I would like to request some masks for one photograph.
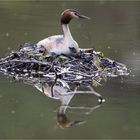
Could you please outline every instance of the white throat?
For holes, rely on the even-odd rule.
[[[64,32],[64,38],[69,40],[73,40],[73,38],[70,31],[69,26],[68,24],[62,24],[63,34]]]

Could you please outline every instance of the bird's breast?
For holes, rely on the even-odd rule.
[[[75,40],[67,38],[64,38],[63,35],[55,35],[57,36],[52,36],[38,42],[37,44],[37,48],[40,49],[44,48],[46,53],[54,53],[59,55],[61,54],[65,54],[67,55],[78,52],[79,50],[79,48],[77,42]]]

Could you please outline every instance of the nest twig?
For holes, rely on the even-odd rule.
[[[81,85],[83,86],[96,85],[100,84],[101,80],[108,77],[116,77],[122,75],[128,75],[128,71],[125,65],[122,64],[102,56],[96,52],[87,53],[82,51],[78,54],[73,56],[66,56],[62,55],[58,56],[54,55],[44,55],[40,53],[32,52],[28,53],[30,52],[17,51],[17,52],[12,53],[8,56],[6,58],[2,58],[0,61],[0,70],[1,72],[11,76],[18,80],[22,80],[34,84],[34,83],[39,81],[46,82],[49,84],[56,83],[56,79],[58,78],[72,85]]]

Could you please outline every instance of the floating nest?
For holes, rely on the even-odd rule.
[[[117,62],[108,58],[104,57],[102,53],[93,51],[88,53],[84,51],[81,50],[78,54],[74,54],[73,56],[58,55],[60,56],[54,54],[50,55],[45,55],[43,52],[36,50],[36,45],[34,44],[25,44],[17,51],[13,52],[8,56],[0,60],[0,72],[1,72],[7,75],[11,76],[17,80],[21,80],[29,84],[35,84],[39,82],[44,82],[50,85],[55,82],[59,79],[59,81],[63,81],[67,83],[68,85],[77,86],[88,86],[92,85],[95,86],[99,85],[102,80],[111,77],[116,77],[124,75],[128,75],[129,73],[125,65]]]

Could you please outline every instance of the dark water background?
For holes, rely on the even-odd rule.
[[[123,80],[120,78],[115,78],[103,83],[103,85],[95,88],[95,90],[102,94],[106,101],[102,106],[89,115],[85,115],[84,111],[74,110],[67,110],[67,114],[70,118],[74,118],[88,121],[84,124],[71,129],[60,129],[56,124],[56,110],[59,105],[59,101],[53,100],[43,95],[33,87],[17,82],[2,75],[0,75],[0,138],[140,138],[140,78],[140,2],[132,1],[119,2],[113,1],[106,1],[102,0],[94,2],[95,1],[59,2],[54,1],[52,2],[39,1],[18,2],[0,2],[0,58],[8,55],[11,50],[17,50],[19,45],[28,42],[36,42],[51,35],[57,34],[61,34],[62,30],[59,22],[60,14],[64,9],[69,8],[77,9],[87,16],[91,17],[91,20],[87,21],[77,20],[73,20],[70,25],[73,36],[81,48],[92,47],[97,51],[101,51],[108,57],[116,60],[125,64],[133,70],[131,76],[124,77]],[[76,105],[87,105],[92,106],[97,102],[94,96],[86,95],[78,95],[72,100],[71,104]]]

